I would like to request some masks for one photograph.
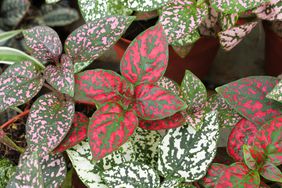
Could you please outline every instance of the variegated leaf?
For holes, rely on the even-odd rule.
[[[89,144],[90,144],[94,162],[97,161],[116,150],[129,139],[129,137],[133,134],[135,130],[138,125],[138,118],[132,110],[126,112],[119,104],[115,103],[108,103],[96,111],[91,118],[89,123],[88,132]]]
[[[15,26],[20,22],[28,10],[31,4],[29,0],[2,0],[1,2],[1,4],[2,2],[0,11],[1,13],[1,18],[3,18],[3,23],[8,26],[10,27]]]
[[[215,9],[220,12],[223,12],[227,14],[238,13],[244,12],[245,11],[250,10],[261,5],[262,4],[268,1],[268,0],[230,0],[211,0],[211,6]]]
[[[265,162],[267,163],[264,163],[262,167],[259,170],[260,175],[264,177],[265,179],[269,179],[268,180],[282,183],[282,174],[279,168],[277,167],[273,164],[269,162]]]
[[[268,93],[266,97],[270,99],[272,99],[282,103],[282,80],[280,80],[278,84],[274,87],[270,93]]]
[[[4,43],[8,40],[16,36],[22,32],[23,31],[25,30],[19,29],[19,30],[15,30],[4,32],[0,32],[0,43]]]
[[[280,20],[281,22],[282,18],[282,4],[281,0],[269,0],[269,2],[264,3],[260,6],[256,8],[256,9],[252,12],[256,14],[258,18],[271,21]]]
[[[194,43],[201,37],[198,31],[196,30],[197,31],[192,31],[192,32],[183,36],[183,38],[181,38],[175,41],[171,42],[171,45],[173,45],[174,49],[181,58],[185,58],[188,54],[192,48],[193,44]],[[179,47],[186,47],[188,51],[186,51],[186,56],[184,55],[180,56],[182,55],[178,53],[175,48],[176,46]]]
[[[61,55],[62,51],[62,45],[60,39],[58,35],[52,28],[45,26],[36,26],[23,32],[24,38],[24,39],[26,46],[32,55],[33,56],[40,60],[44,62],[52,61],[57,62],[59,61],[59,56]]]
[[[136,100],[133,108],[136,112],[138,116],[139,117],[146,120],[156,120],[165,118],[173,115],[177,112],[186,109],[186,105],[179,97],[164,89],[154,85],[150,84],[142,84],[135,87],[135,94]]]
[[[205,177],[200,180],[200,184],[204,186],[206,188],[214,188],[218,181],[218,180],[227,168],[227,166],[223,164],[216,163],[212,163],[209,168]]]
[[[56,8],[44,14],[43,13],[42,19],[43,23],[49,26],[53,27],[60,26],[64,26],[72,23],[78,20],[79,19],[79,15],[76,9],[60,7],[58,8]]]
[[[224,172],[218,180],[216,185],[215,188],[230,187],[235,187],[254,188],[258,188],[260,184],[260,180],[259,173],[256,171],[252,171],[243,163],[234,163],[234,164],[228,167],[224,170]]]
[[[144,128],[142,129],[153,130],[162,130],[174,128],[182,126],[185,122],[185,119],[182,113],[180,112],[178,112],[173,115],[163,119],[155,120],[140,120],[139,123],[139,127]]]
[[[158,9],[165,5],[171,1],[173,0],[127,0],[127,6],[132,9],[137,11],[146,12]]]
[[[43,85],[44,81],[39,71],[39,69],[36,65],[29,61],[23,61],[9,66],[5,71],[5,72],[0,75],[0,112],[1,112],[11,107],[15,107],[23,104],[30,100],[39,92]]]
[[[136,85],[143,83],[154,83],[158,81],[162,77],[165,72],[168,62],[168,45],[166,40],[165,33],[164,33],[161,25],[159,24],[151,27],[140,34],[132,41],[122,58],[120,67],[122,75],[130,82]]]
[[[172,46],[173,49],[179,57],[183,58],[187,57],[187,56],[190,52],[192,50],[193,44],[185,44],[187,45],[176,46]]]
[[[96,19],[98,19],[108,15],[130,15],[132,12],[132,10],[126,7],[125,4],[127,0],[94,0],[96,1],[90,0],[78,0],[80,11],[83,17],[86,22],[93,21]]]
[[[263,164],[266,157],[263,150],[257,148],[253,146],[245,145],[243,145],[243,149],[244,161],[246,165],[247,165],[249,169],[255,170],[259,168]]]
[[[222,30],[225,30],[223,31],[230,29],[235,26],[239,18],[239,14],[237,13],[231,14],[227,14],[221,13],[220,16],[220,21]]]
[[[116,151],[109,155],[105,157],[95,164],[91,163],[92,158],[91,149],[89,143],[85,141],[83,141],[72,148],[71,148],[66,151],[79,177],[85,185],[89,187],[102,188],[107,188],[107,187],[102,180],[100,176],[100,170],[107,170],[117,165],[122,164],[125,162],[135,161],[135,155],[132,143],[131,142],[127,142],[123,145]]]
[[[41,158],[37,152],[32,152],[28,149],[21,157],[16,173],[10,181],[7,188],[24,187],[33,187],[42,188],[46,187],[51,188],[55,188],[59,187],[62,183],[66,175],[66,171],[67,171],[65,162],[63,156],[59,155],[47,155]]]
[[[48,4],[56,3],[60,1],[61,0],[46,0],[44,1]]]
[[[71,60],[67,55],[63,54],[61,57],[61,61],[59,66],[50,65],[48,66],[47,67],[44,72],[44,76],[49,84],[57,90],[62,93],[70,95],[72,98],[74,95],[74,75],[73,64]]]
[[[243,161],[243,144],[250,145],[253,143],[255,135],[258,130],[257,126],[250,121],[244,118],[238,122],[232,130],[228,138],[227,149],[228,154],[236,161]]]
[[[54,94],[50,93],[40,96],[33,104],[27,121],[26,128],[26,136],[27,142],[29,146],[35,146],[34,150],[39,152],[40,155],[43,156],[54,150],[60,143],[63,140],[71,126],[73,118],[74,112],[74,103],[71,101],[63,101]]]
[[[160,143],[161,139],[161,135],[156,131],[151,131],[145,130],[141,128],[137,128],[135,131],[134,135],[132,136],[130,140],[134,146],[134,150],[136,154],[136,161],[146,164],[154,168],[156,167],[158,158],[158,146]]]
[[[170,44],[178,40],[183,38],[188,34],[194,32],[208,14],[208,7],[206,3],[202,3],[200,6],[196,6],[196,2],[192,0],[175,0],[168,4],[162,8],[162,12],[160,18],[160,23],[162,24],[166,34],[168,38],[168,41]]]
[[[131,162],[133,163],[127,163],[116,166],[102,173],[103,178],[107,184],[110,188],[122,187],[131,188],[139,187],[154,188],[158,188],[160,185],[160,180],[158,174],[150,167],[148,165],[136,162]]]
[[[213,111],[206,114],[202,127],[203,128],[196,132],[192,127],[182,127],[174,129],[170,129],[167,134],[163,139],[159,147],[160,149],[158,164],[158,171],[165,177],[185,178],[185,182],[193,182],[201,178],[205,175],[209,165],[212,161],[216,153],[216,145],[219,135],[219,128],[217,120],[217,113]]]
[[[208,14],[204,20],[203,19],[202,26],[204,26],[206,28],[211,28],[215,27],[218,21],[219,15],[219,14],[214,8],[209,5],[208,10]]]
[[[127,82],[123,77],[112,71],[99,69],[94,69],[96,70],[91,70],[85,71],[75,75],[75,94],[74,99],[79,102],[91,104],[100,103],[102,104],[108,102],[116,102],[122,100],[125,104],[130,101],[126,101],[126,98],[132,98],[134,94],[134,89],[132,84]]]
[[[228,51],[235,47],[237,44],[241,42],[246,35],[247,35],[254,29],[258,22],[249,22],[251,23],[246,23],[246,24],[234,27],[231,28],[225,31],[223,31],[218,34],[220,41],[220,43],[224,49]]]
[[[282,114],[282,104],[276,102],[265,97],[274,87],[278,82],[280,80],[274,77],[262,76],[258,76],[254,77],[249,77],[238,80],[225,85],[215,89],[225,100],[230,106],[238,112],[238,113],[257,125],[262,125],[274,117]]]
[[[267,155],[267,159],[266,160],[278,166],[278,165],[282,164],[282,133],[281,135],[282,129],[282,116],[279,116],[274,118],[262,126],[259,131],[256,132],[253,143],[254,145],[255,146],[264,150],[266,155]]]
[[[207,99],[207,93],[206,89],[204,85],[199,78],[196,77],[191,71],[187,70],[186,71],[183,80],[181,84],[181,92],[180,94],[183,100],[187,103],[188,107],[188,111],[192,111],[193,112],[197,111],[201,109],[205,103]]]
[[[73,120],[72,125],[69,131],[62,142],[61,142],[59,146],[55,148],[56,149],[52,152],[55,153],[62,152],[74,146],[85,139],[86,139],[87,135],[87,129],[89,122],[89,120],[87,116],[82,113],[78,112],[75,112]]]
[[[171,178],[169,179],[165,179],[162,183],[160,188],[180,188],[180,183],[181,183],[185,180],[182,178]]]
[[[157,86],[158,84],[158,86],[170,91],[176,95],[178,96],[180,93],[180,88],[178,84],[174,81],[164,76],[156,83]]]
[[[98,19],[96,19],[81,26],[71,33],[67,38],[65,42],[65,51],[68,56],[72,58],[74,63],[80,62],[84,62],[96,59],[98,57],[105,51],[109,49],[121,36],[125,31],[132,21],[133,21],[134,17],[116,16],[108,16]]]
[[[199,130],[203,124],[205,113],[206,115],[206,111],[204,110],[198,110],[200,111],[193,112],[183,111],[182,113],[185,119],[185,124],[186,126],[190,126],[194,128],[195,130]]]

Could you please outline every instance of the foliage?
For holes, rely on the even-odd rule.
[[[0,187],[6,187],[7,184],[9,180],[13,175],[15,173],[16,167],[17,166],[15,166],[8,160],[4,158],[1,158],[0,161],[0,178],[1,176],[0,183]]]

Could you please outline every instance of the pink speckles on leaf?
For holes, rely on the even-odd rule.
[[[31,62],[27,61],[16,63],[6,69],[5,72],[0,75],[0,112],[5,110],[11,107],[18,106],[25,103],[30,100],[39,92],[43,85],[44,80],[39,71],[37,66]]]
[[[282,4],[281,0],[271,0],[268,2],[264,3],[260,6],[256,8],[256,9],[252,12],[256,14],[258,18],[271,21],[280,20],[281,22],[282,18]]]
[[[124,16],[108,16],[101,18],[97,19],[81,26],[69,35],[65,42],[65,51],[68,56],[71,57],[74,63],[91,61],[95,59],[101,55],[105,51],[109,49],[121,36],[125,31],[132,21],[133,21],[134,17]]]
[[[73,65],[71,60],[67,55],[63,54],[61,58],[61,63],[59,66],[49,65],[45,70],[44,75],[46,79],[47,82],[57,90],[62,93],[67,94],[73,97],[74,95],[74,70]]]
[[[145,31],[136,37],[129,46],[126,51],[121,61],[121,72],[124,77],[130,82],[134,84],[147,83],[154,83],[159,80],[164,73],[166,69],[168,61],[168,44],[166,40],[165,34],[160,24],[158,24],[150,28]]]
[[[71,101],[63,101],[56,97],[56,94],[51,93],[43,95],[34,102],[31,109],[30,114],[27,121],[26,129],[27,135],[26,135],[28,146],[35,146],[35,151],[37,151],[42,155],[47,154],[53,150],[61,142],[68,132],[69,128],[70,129],[73,118],[74,112],[74,103]]]
[[[35,27],[24,31],[23,33],[25,40],[24,40],[26,45],[29,49],[31,54],[38,59],[44,62],[53,61],[53,62],[57,62],[62,52],[62,45],[60,39],[58,35],[52,28],[45,26],[37,26]]]

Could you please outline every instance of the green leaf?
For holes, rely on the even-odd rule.
[[[0,47],[0,61],[11,62],[8,64],[18,63],[24,61],[30,61],[37,65],[38,66],[42,69],[46,68],[45,67],[45,66],[41,64],[41,62],[34,58],[35,57],[30,56],[23,52],[19,50],[13,48],[5,47]]]
[[[171,42],[171,45],[176,46],[180,46],[188,48],[187,47],[187,45],[192,46],[192,44],[196,42],[201,37],[198,31],[192,31],[192,32],[183,36],[183,38],[181,38],[175,41]],[[189,51],[190,53],[191,48]],[[183,56],[182,58],[184,58]],[[187,54],[188,56],[188,53]]]
[[[160,80],[157,80],[159,81],[155,84],[158,85],[160,87],[170,91],[176,95],[179,96],[180,94],[180,88],[178,84],[174,81],[164,76],[163,77],[162,76]]]
[[[185,178],[185,182],[192,182],[201,178],[206,174],[206,172],[216,153],[216,145],[219,135],[219,128],[217,120],[217,113],[213,111],[206,114],[202,127],[197,133],[192,127],[182,127],[174,129],[170,129],[167,134],[163,139],[159,147],[160,150],[159,155],[158,166],[158,170],[164,177]]]
[[[19,30],[15,30],[6,32],[0,33],[0,42],[4,42],[7,41],[7,40],[12,38],[19,34],[23,31],[25,31],[21,29]]]
[[[67,169],[66,170],[66,165],[63,156],[59,155],[47,155],[41,158],[37,152],[31,152],[29,148],[25,153],[21,156],[20,161],[15,174],[8,184],[7,188],[24,187],[36,187],[41,188],[45,187],[52,188],[56,188],[60,186],[65,178]]]
[[[127,6],[132,9],[138,11],[146,12],[161,8],[161,7],[165,5],[172,0],[127,0]]]
[[[172,178],[168,179],[165,179],[162,183],[160,188],[179,188],[180,183],[184,181],[184,178]]]
[[[266,97],[270,99],[272,99],[282,103],[282,80],[280,80],[280,81],[273,89],[270,93],[268,93]]]
[[[0,157],[0,187],[6,187],[8,182],[15,172],[16,170],[16,166],[13,165],[8,159]]]
[[[72,148],[67,150],[67,153],[79,177],[85,185],[89,187],[106,188],[106,186],[101,179],[100,175],[100,171],[107,170],[117,165],[122,164],[125,162],[135,161],[135,155],[133,146],[131,142],[127,142],[123,145],[116,151],[109,155],[105,157],[95,164],[91,163],[92,158],[91,149],[89,143],[85,141],[81,142]]]
[[[245,163],[248,167],[249,168],[254,170],[260,165],[264,162],[265,158],[265,156],[263,150],[259,150],[258,148],[246,145],[243,145],[243,149],[244,161]]]
[[[158,174],[150,167],[148,165],[136,162],[132,162],[134,163],[125,163],[114,167],[102,173],[102,176],[105,181],[110,188],[121,187],[139,187],[154,188],[158,188],[160,185],[160,180]]]
[[[74,113],[74,103],[71,101],[65,101],[60,99],[53,93],[49,93],[44,95],[43,95],[36,100],[33,104],[30,111],[26,126],[26,139],[29,146],[33,146],[35,150],[39,152],[39,154],[44,156],[55,149],[60,143],[66,135],[71,126]]]
[[[78,0],[80,11],[83,17],[86,22],[93,21],[96,19],[97,19],[101,18],[105,16],[116,15],[131,15],[132,11],[132,10],[126,7],[125,4],[127,0],[94,0],[96,1],[90,0]]]
[[[227,14],[221,13],[220,16],[220,22],[222,30],[227,30],[235,26],[239,18],[239,14],[236,13],[232,14]]]
[[[52,27],[60,26],[64,26],[72,23],[78,20],[79,19],[79,15],[76,9],[60,7],[58,7],[44,14],[43,13],[42,19],[44,23],[45,24]]]
[[[24,61],[22,62],[13,64],[6,69],[5,72],[0,75],[0,112],[5,110],[11,107],[15,107],[23,104],[30,100],[39,92],[43,85],[44,81],[38,70],[38,67],[33,64],[32,62],[28,61]]]
[[[48,4],[56,3],[60,1],[61,0],[46,0],[44,1]]]
[[[154,131],[142,129],[138,127],[135,131],[134,135],[131,137],[130,141],[132,141],[136,155],[136,161],[146,164],[154,168],[156,167],[158,158],[158,146],[160,143],[161,139],[161,135],[156,131]]]
[[[260,175],[267,179],[271,181],[279,182],[282,183],[282,174],[278,167],[277,167],[273,164],[269,162],[266,162],[259,170]]]

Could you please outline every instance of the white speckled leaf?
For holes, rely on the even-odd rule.
[[[260,6],[256,8],[256,9],[252,12],[256,14],[258,18],[266,20],[274,21],[275,20],[282,20],[282,1],[280,0],[271,0],[268,2],[264,3]]]
[[[182,113],[185,119],[185,124],[186,126],[190,126],[194,128],[195,130],[199,130],[203,124],[204,117],[205,113],[205,110],[201,109],[195,112],[183,111]]]
[[[270,99],[277,100],[275,101],[282,102],[282,80],[280,80],[280,81],[273,89],[270,93],[268,93],[266,97]]]
[[[205,103],[207,99],[207,94],[206,89],[204,85],[199,78],[196,77],[191,71],[187,70],[186,71],[183,80],[181,84],[181,94],[180,94],[183,100],[187,103],[188,107],[188,111],[190,111],[194,112],[200,110]]]
[[[126,1],[128,0],[78,0],[79,7],[82,15],[84,19],[86,22],[95,20],[96,19],[101,18],[105,16],[114,15],[130,15],[132,12],[132,10],[126,7]]]
[[[171,178],[169,179],[165,179],[161,185],[161,187],[159,188],[179,188],[179,184],[184,181],[184,178]]]
[[[90,187],[101,188],[105,188],[107,187],[103,182],[99,174],[101,170],[106,170],[112,167],[126,162],[135,160],[135,154],[133,149],[133,145],[129,142],[128,142],[121,146],[118,150],[107,156],[102,159],[95,165],[91,163],[92,157],[91,150],[88,142],[83,141],[72,148],[67,150],[67,153],[79,177],[86,186]]]
[[[171,0],[126,0],[127,2],[127,6],[132,9],[138,11],[146,12],[161,8],[163,6],[169,2],[173,1]]]
[[[158,167],[158,171],[165,177],[185,178],[185,182],[192,182],[201,178],[205,175],[209,165],[212,161],[215,156],[216,152],[216,145],[219,135],[219,128],[216,111],[212,111],[207,113],[203,122],[202,129],[196,132],[192,127],[182,127],[174,129],[170,129],[167,134],[163,139],[159,147],[160,151],[159,154]]]
[[[208,14],[208,7],[206,3],[204,3],[200,6],[196,6],[196,3],[192,0],[175,0],[162,8],[162,12],[160,18],[160,23],[162,24],[168,39],[168,41],[170,44],[174,42],[184,38],[190,33],[195,31]]]
[[[132,144],[133,144],[136,155],[136,161],[146,164],[154,168],[155,168],[157,164],[158,154],[158,146],[160,143],[161,139],[161,135],[156,131],[146,130],[141,128],[137,128],[134,134],[131,138]]]
[[[59,155],[47,155],[42,158],[39,156],[37,152],[30,152],[29,149],[21,156],[20,161],[15,174],[12,178],[6,188],[25,187],[31,187],[42,188],[46,187],[51,188],[56,188],[60,186],[64,180],[67,172],[66,165],[63,156]]]
[[[160,185],[160,180],[158,174],[150,167],[148,165],[136,162],[132,162],[134,163],[128,163],[122,164],[111,169],[103,172],[102,175],[107,184],[110,188],[125,188],[123,187],[130,188],[144,187],[149,188],[158,188]]]
[[[180,93],[180,88],[178,84],[174,81],[168,78],[163,76],[157,83],[157,85],[161,87],[170,91],[176,95],[179,95]]]
[[[249,22],[251,23],[246,23],[246,24],[231,28],[229,30],[223,31],[218,34],[220,41],[220,43],[224,49],[228,51],[235,47],[237,44],[241,42],[246,35],[250,33],[257,24],[259,22]]]
[[[239,14],[237,13],[231,14],[227,14],[221,13],[220,16],[220,21],[222,30],[227,30],[235,26],[236,23],[239,17]]]
[[[74,113],[74,105],[73,101],[64,101],[60,99],[53,93],[49,93],[44,95],[43,95],[36,100],[33,104],[30,111],[26,126],[26,136],[27,142],[29,146],[34,146],[35,151],[39,151],[40,156],[48,155],[47,154],[52,151],[59,145],[66,135],[71,126]]]
[[[64,54],[61,57],[61,61],[59,66],[50,65],[48,66],[47,67],[44,72],[44,76],[49,84],[57,90],[62,93],[70,95],[72,98],[74,95],[74,71],[73,64],[70,58]]]
[[[192,44],[197,41],[200,37],[200,35],[198,31],[196,30],[194,31],[193,31],[190,33],[185,35],[184,37],[177,40],[171,43],[171,45],[178,46],[185,46],[191,44]]]
[[[29,61],[22,61],[24,62],[19,62],[9,66],[5,71],[5,72],[0,75],[0,112],[5,110],[11,107],[15,107],[25,103],[30,100],[39,92],[43,85],[44,81],[43,77],[40,74],[39,69],[36,65]]]

